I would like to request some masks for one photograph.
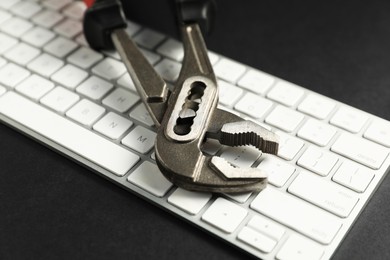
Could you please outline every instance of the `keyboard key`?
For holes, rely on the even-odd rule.
[[[251,192],[246,192],[244,193],[236,193],[232,194],[226,193],[224,195],[233,200],[239,203],[245,203],[249,198],[252,194]]]
[[[231,84],[221,80],[218,81],[219,93],[219,103],[225,106],[233,106],[236,102],[241,96],[243,92],[243,90]]]
[[[57,37],[56,39],[52,41],[44,47],[44,50],[49,53],[59,58],[63,58],[64,57],[77,48],[78,45],[74,42],[68,39],[61,37]]]
[[[129,115],[130,117],[139,121],[150,127],[155,125],[151,117],[144,104],[142,103],[140,103],[131,111]]]
[[[95,122],[104,114],[105,110],[104,108],[86,99],[83,99],[66,112],[66,116],[67,116],[80,123],[86,126],[91,126]]]
[[[153,30],[149,29],[144,29],[133,38],[136,43],[141,46],[151,50],[152,49],[153,49],[160,43],[164,40],[165,36],[162,34]]]
[[[277,224],[263,216],[259,215],[254,215],[250,221],[248,222],[247,226],[262,233],[275,240],[278,241],[281,239],[285,232],[285,230],[281,225]]]
[[[257,167],[258,168],[263,171],[267,173],[269,182],[277,187],[282,187],[292,175],[295,171],[295,167],[294,166],[274,157],[266,155],[262,155],[262,157],[265,157]]]
[[[4,53],[5,52],[11,48],[11,47],[15,46],[18,42],[17,40],[5,34],[1,33],[0,34],[0,54]]]
[[[252,93],[246,93],[237,103],[234,108],[238,111],[242,113],[244,113],[256,119],[261,118],[269,111],[273,104],[272,101],[266,99],[260,96],[256,95]]]
[[[298,110],[319,119],[323,119],[327,118],[330,113],[332,112],[336,105],[335,102],[332,101],[322,96],[315,94],[309,94],[300,104],[298,107]]]
[[[16,87],[16,90],[26,96],[36,101],[37,101],[44,95],[49,91],[54,88],[54,84],[50,81],[40,76],[33,74],[21,83]]]
[[[267,187],[266,189],[259,193],[257,197],[251,202],[251,208],[297,231],[323,244],[328,244],[331,242],[341,226],[341,222],[339,218],[315,206],[309,204],[297,198],[277,190],[271,187]]]
[[[139,160],[138,156],[88,130],[48,110],[43,107],[28,100],[15,93],[9,92],[1,97],[0,102],[0,113],[27,127],[33,131],[39,133],[46,138],[71,151],[102,168],[107,170],[118,176],[124,176],[135,164]],[[59,129],[66,129],[66,131],[59,131]]]
[[[133,123],[129,120],[112,112],[111,112],[107,114],[94,125],[93,128],[95,130],[112,139],[117,139],[121,136],[131,127]]]
[[[105,98],[103,99],[102,103],[107,106],[117,111],[122,113],[128,110],[133,106],[140,100],[139,96],[121,88],[117,88],[112,92]]]
[[[161,58],[162,57],[154,52],[152,52],[142,48],[139,48],[142,53],[151,65],[155,65]]]
[[[43,47],[44,45],[55,37],[55,34],[52,32],[46,29],[39,27],[34,27],[34,28],[25,34],[21,39],[26,42],[36,47]]]
[[[156,133],[153,132],[141,126],[137,126],[126,136],[122,139],[122,144],[123,144],[136,151],[140,153],[145,154],[151,150],[153,148],[156,136]]]
[[[68,5],[62,12],[64,15],[68,17],[76,20],[80,20],[83,18],[84,14],[85,11],[87,7],[85,3],[80,1],[76,2],[74,2]]]
[[[299,159],[298,158],[297,164],[322,176],[324,176],[328,175],[333,167],[334,167],[338,160],[338,157],[335,155],[313,146],[309,146],[308,148]]]
[[[261,152],[255,148],[250,146],[242,146],[238,147],[228,147],[222,152],[220,156],[222,157],[232,164],[237,167],[243,168],[247,168],[252,166],[252,164],[258,159],[261,154]]]
[[[265,121],[269,124],[279,128],[287,132],[293,132],[301,122],[304,118],[304,115],[296,111],[283,106],[278,105],[274,109],[266,118]]]
[[[73,1],[71,0],[46,0],[41,3],[44,5],[44,6],[57,11],[63,8],[67,5]]]
[[[10,10],[12,13],[23,18],[28,19],[30,18],[41,10],[42,7],[38,4],[33,2],[25,1],[17,3],[13,6],[12,7]]]
[[[12,88],[14,87],[19,83],[30,75],[30,72],[23,68],[19,66],[12,63],[8,63],[0,69],[0,83],[4,85]]]
[[[304,93],[304,91],[294,84],[282,81],[279,81],[270,91],[267,95],[267,97],[275,101],[287,106],[292,107],[296,105],[299,100],[303,97]]]
[[[269,253],[273,250],[277,243],[276,241],[251,228],[246,226],[239,232],[237,239],[241,241],[265,253]]]
[[[171,39],[171,38],[167,40],[155,51],[160,54],[164,56],[174,60],[180,62],[183,60],[184,55],[184,51],[183,44],[180,42],[174,39]]]
[[[23,35],[34,26],[33,25],[32,23],[23,19],[15,17],[9,19],[5,22],[0,25],[0,30],[10,35],[15,37],[19,37]]]
[[[330,123],[353,133],[356,133],[360,131],[368,119],[368,116],[362,112],[359,111],[355,109],[347,107],[340,107],[336,113],[333,116],[330,121]]]
[[[6,94],[6,90],[7,91],[5,87],[1,86],[0,87],[0,96],[2,96],[5,92]]]
[[[40,54],[40,50],[24,43],[19,43],[11,49],[4,54],[5,57],[11,61],[23,66],[25,65]]]
[[[4,9],[8,9],[12,6],[19,2],[21,0],[8,0],[6,1],[1,1],[0,3],[0,7]]]
[[[181,67],[181,64],[177,62],[171,61],[173,60],[164,59],[158,63],[155,67],[156,72],[164,79],[170,82],[175,82],[179,75]]]
[[[326,146],[334,136],[337,133],[336,128],[329,125],[313,119],[308,119],[305,123],[300,129],[297,134],[300,137],[304,139],[320,146]]]
[[[102,59],[103,59],[103,55],[89,48],[85,47],[82,47],[72,54],[67,58],[67,61],[81,68],[86,69],[90,67]]]
[[[287,240],[284,244],[281,249],[276,256],[276,259],[281,260],[299,259],[300,260],[320,260],[324,252],[323,248],[318,244],[304,237],[293,234]]]
[[[51,76],[51,79],[68,88],[73,89],[77,87],[88,75],[88,73],[72,65],[68,64],[67,64]]]
[[[43,27],[47,28],[51,28],[52,27],[61,21],[64,17],[60,13],[49,10],[44,10],[32,18],[32,21],[36,24]]]
[[[81,22],[76,21],[68,19],[66,19],[66,20],[57,25],[53,28],[55,32],[67,38],[72,38],[81,33],[82,31],[82,26]]]
[[[161,173],[156,165],[149,162],[145,161],[132,173],[128,176],[127,180],[133,184],[145,190],[155,196],[159,197],[163,197],[168,191],[172,187],[172,183],[169,182]]]
[[[275,80],[272,76],[262,72],[250,69],[245,74],[239,81],[238,84],[239,86],[244,88],[257,94],[259,94],[264,95],[273,84],[274,84]]]
[[[219,61],[219,57],[216,53],[209,51],[208,52],[209,59],[211,64],[214,65]]]
[[[202,216],[201,219],[206,222],[226,233],[233,233],[236,229],[245,218],[248,214],[247,210],[223,198],[219,197],[213,203],[205,212]]]
[[[217,77],[224,80],[229,82],[234,83],[239,79],[239,77],[243,75],[245,71],[245,66],[236,62],[223,58],[221,58],[218,63],[214,66],[214,70]]]
[[[388,121],[380,120],[374,120],[370,125],[364,134],[365,138],[390,148],[390,124]]]
[[[332,144],[331,150],[337,153],[355,161],[369,167],[373,169],[379,169],[389,154],[389,150],[380,145],[353,135],[344,133],[339,136],[339,137],[333,145]]]
[[[114,87],[111,83],[101,79],[95,76],[91,76],[78,87],[77,87],[76,91],[90,98],[95,100],[99,100]]]
[[[12,15],[8,12],[0,10],[0,24],[6,21],[12,17]]]
[[[80,99],[78,95],[64,88],[61,87],[57,87],[54,89],[41,99],[40,102],[43,104],[60,113],[65,113],[66,109],[67,110],[73,105]]]
[[[100,61],[97,65],[92,68],[92,72],[97,75],[109,80],[117,79],[118,78],[126,72],[126,69],[123,63],[120,62],[111,58],[105,58],[104,60]]]
[[[363,167],[355,163],[345,160],[336,172],[332,179],[332,180],[353,190],[360,193],[364,192],[373,178],[374,177],[374,173],[366,168]]]
[[[278,156],[286,160],[292,160],[302,148],[304,146],[304,142],[303,141],[299,139],[286,134],[280,131],[276,131],[276,133],[279,137],[279,143]]]
[[[43,53],[27,65],[28,68],[33,71],[45,77],[49,77],[50,76],[64,65],[63,61],[45,53]]]
[[[117,84],[123,87],[133,91],[133,92],[137,92],[136,88],[133,82],[133,81],[128,73],[125,73],[118,79]]]
[[[334,183],[328,181],[323,178],[307,172],[301,172],[294,180],[288,189],[289,192],[324,209],[343,218],[347,218],[358,201],[358,199],[355,194],[351,191],[344,188]]]
[[[0,57],[0,68],[4,66],[6,63],[7,65],[7,61],[4,59]]]
[[[169,197],[167,202],[182,210],[188,213],[188,214],[195,215],[199,213],[204,207],[208,202],[211,199],[212,195],[211,193],[201,192],[195,192],[186,190],[181,188],[177,188]]]

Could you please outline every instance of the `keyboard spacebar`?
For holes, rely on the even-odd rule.
[[[31,101],[13,92],[9,92],[0,97],[0,113],[35,132],[60,145],[111,172],[119,176],[123,176],[139,160],[138,156],[119,146],[78,125],[55,113],[46,109]]]

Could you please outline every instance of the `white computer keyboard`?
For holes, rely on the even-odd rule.
[[[205,143],[204,152],[222,156],[238,167],[260,167],[268,172],[270,185],[261,193],[229,194],[215,194],[191,192],[175,187],[161,175],[154,161],[153,147],[155,135],[153,124],[116,52],[97,53],[89,48],[82,34],[81,21],[85,7],[83,3],[70,0],[53,0],[35,1],[8,0],[0,2],[0,120],[72,158],[130,191],[134,192],[228,242],[262,259],[329,259],[387,172],[390,164],[390,123],[374,116],[211,52],[210,58],[219,79],[221,107],[240,114],[276,131],[281,139],[279,156],[262,155],[253,149],[221,147],[215,142]],[[184,51],[180,43],[160,33],[130,22],[128,30],[158,72],[169,82],[173,83],[178,76]]]

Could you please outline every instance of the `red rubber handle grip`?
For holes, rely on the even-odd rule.
[[[95,0],[84,0],[84,2],[87,6],[88,8],[92,6],[94,4]]]

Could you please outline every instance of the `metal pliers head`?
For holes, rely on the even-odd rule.
[[[202,146],[207,139],[217,139],[222,145],[235,146],[251,145],[266,153],[276,154],[278,150],[278,137],[272,132],[251,121],[247,121],[229,112],[217,108],[218,100],[218,86],[202,35],[198,21],[204,19],[204,15],[213,11],[203,9],[214,8],[208,1],[180,0],[177,5],[184,49],[184,58],[182,68],[173,90],[169,91],[165,82],[147,61],[122,27],[108,30],[111,34],[112,41],[125,64],[131,76],[140,95],[151,115],[157,128],[157,135],[155,143],[156,161],[159,168],[166,178],[175,184],[188,190],[215,192],[235,192],[258,191],[264,188],[267,182],[267,174],[261,170],[256,168],[241,169],[235,167],[222,158],[208,155],[202,152]],[[189,11],[191,6],[197,10]]]

